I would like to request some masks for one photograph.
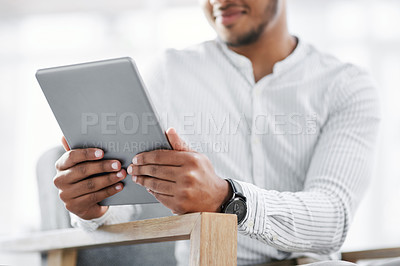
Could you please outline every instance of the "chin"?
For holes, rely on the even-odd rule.
[[[238,38],[237,39],[237,34],[236,34],[232,32],[228,29],[221,30],[223,31],[218,32],[218,35],[221,40],[226,43],[233,43],[237,42]]]
[[[241,40],[245,36],[247,36],[246,31],[242,32],[244,30],[239,30],[239,29],[238,25],[234,25],[237,27],[232,26],[230,27],[220,27],[216,28],[217,33],[220,39],[231,46],[240,46]]]
[[[219,37],[223,42],[230,46],[231,46],[235,47],[240,46],[238,38],[235,36],[229,36],[220,34]]]

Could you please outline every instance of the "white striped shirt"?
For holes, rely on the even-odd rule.
[[[158,60],[144,78],[154,103],[162,117],[165,127],[173,126],[192,148],[207,155],[213,164],[216,172],[222,178],[231,178],[239,181],[247,198],[248,214],[239,226],[238,243],[238,264],[252,264],[293,257],[308,253],[316,253],[326,258],[339,249],[344,240],[355,211],[370,178],[379,121],[379,111],[375,85],[367,73],[352,65],[342,63],[333,57],[323,54],[300,40],[294,52],[281,62],[276,63],[271,74],[255,82],[251,62],[245,57],[235,53],[219,40],[213,40],[181,51],[169,50]],[[118,218],[123,208],[112,208],[105,216],[90,222],[74,219],[75,226],[96,228],[100,224],[124,221]],[[186,265],[189,252],[189,242],[177,242],[176,255],[180,265]]]

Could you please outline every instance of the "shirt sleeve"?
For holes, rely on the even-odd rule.
[[[126,205],[122,206],[110,206],[106,213],[102,216],[98,218],[90,220],[85,220],[80,218],[74,214],[70,212],[71,221],[71,225],[75,228],[80,228],[86,231],[94,231],[99,227],[103,225],[107,225],[128,222],[135,220],[140,214],[142,209],[140,205]]]
[[[366,73],[357,71],[349,71],[341,83],[336,85],[328,93],[330,115],[323,126],[308,169],[303,191],[295,192],[285,192],[265,190],[244,182],[239,182],[248,201],[248,211],[246,217],[239,226],[239,232],[261,241],[282,251],[291,252],[311,252],[321,254],[328,254],[338,250],[344,242],[348,229],[356,208],[369,182],[372,170],[380,117],[379,105],[374,83]]]

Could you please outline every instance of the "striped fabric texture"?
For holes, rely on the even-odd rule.
[[[213,164],[216,172],[221,178],[231,178],[240,182],[248,203],[248,214],[239,226],[238,243],[238,265],[244,265],[267,262],[273,259],[284,259],[312,253],[321,259],[333,259],[344,241],[356,209],[368,184],[372,171],[380,114],[375,84],[367,73],[354,65],[342,63],[333,57],[322,53],[300,40],[294,52],[282,61],[275,64],[273,72],[255,83],[251,62],[245,57],[235,53],[217,39],[182,50],[168,50],[144,72],[144,80],[165,127],[175,127],[180,135],[194,150],[206,154]],[[100,224],[124,221],[134,209],[115,208],[111,207],[108,215],[92,221],[85,221],[74,216],[73,225],[94,230]],[[180,265],[186,265],[190,250],[188,242],[182,241],[177,243],[176,256]]]

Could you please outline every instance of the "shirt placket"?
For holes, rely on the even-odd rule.
[[[251,140],[252,162],[252,168],[254,184],[261,188],[265,188],[266,184],[266,176],[264,164],[265,164],[265,160],[263,144],[263,135],[265,130],[266,124],[266,116],[269,114],[264,114],[263,111],[262,104],[265,104],[266,102],[263,98],[263,91],[266,85],[266,80],[262,80],[264,81],[256,84],[251,91],[252,95],[252,117]]]
[[[265,183],[264,176],[263,157],[262,140],[262,135],[260,134],[260,130],[257,130],[256,120],[261,111],[260,103],[261,105],[262,88],[256,84],[251,91],[252,97],[252,121],[250,141],[251,149],[253,160],[253,179],[256,186],[260,187],[264,187]]]

